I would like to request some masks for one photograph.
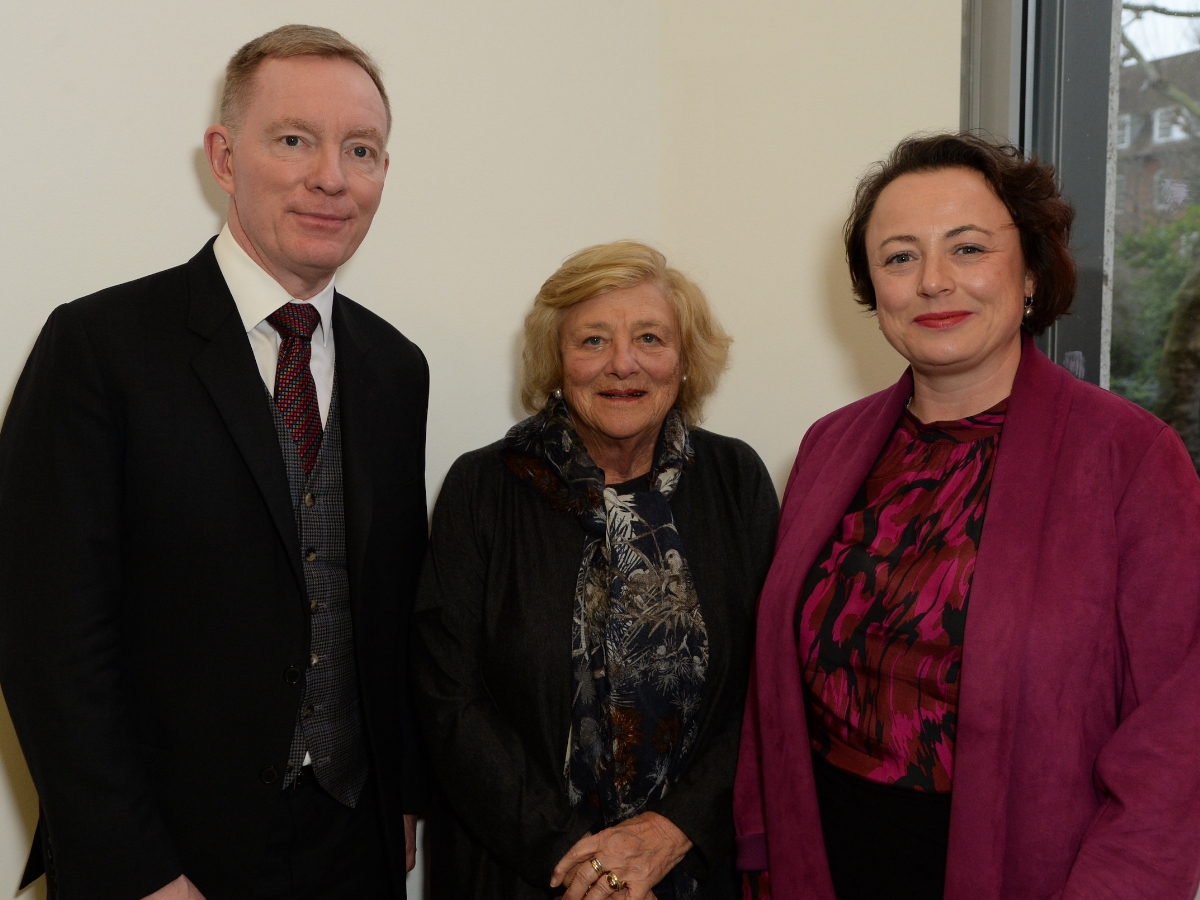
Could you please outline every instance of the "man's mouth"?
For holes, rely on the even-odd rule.
[[[295,211],[295,215],[311,223],[320,225],[337,226],[348,220],[347,216],[321,212],[316,212]]]

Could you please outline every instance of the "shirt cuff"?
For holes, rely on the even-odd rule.
[[[744,871],[762,871],[768,869],[767,844],[765,832],[737,836],[737,869]]]

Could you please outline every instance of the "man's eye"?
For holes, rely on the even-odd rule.
[[[294,136],[287,136],[282,139],[285,145],[289,147],[298,147],[300,144],[300,140],[298,137],[293,135]]]
[[[353,148],[352,152],[357,158],[364,159],[370,156],[370,149],[359,145],[358,147]]]

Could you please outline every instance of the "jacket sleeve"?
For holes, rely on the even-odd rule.
[[[478,468],[461,459],[448,473],[434,511],[430,544],[421,578],[414,621],[414,681],[430,757],[442,789],[458,817],[491,852],[531,884],[548,889],[554,867],[570,847],[588,831],[588,823],[573,810],[563,789],[536,761],[528,757],[519,733],[505,718],[489,694],[480,669],[484,601],[488,590],[491,538],[485,533],[495,515],[478,496]]]
[[[746,669],[744,664],[725,674],[727,695],[711,713],[714,717],[708,739],[697,751],[671,791],[658,802],[654,809],[683,831],[695,845],[683,864],[693,875],[702,878],[709,874],[708,861],[723,857],[729,841],[729,813],[734,801],[733,789],[745,698]],[[742,613],[748,617],[746,632],[752,642],[755,603],[770,566],[779,516],[779,502],[769,474],[760,459],[752,453],[752,465],[744,466],[747,475],[739,501],[742,518],[740,526],[745,529],[747,558],[743,567],[750,581],[741,592],[752,599],[749,608]],[[741,598],[728,597],[726,603],[737,604]],[[725,522],[723,527],[740,527]]]
[[[1098,897],[1174,898],[1192,900],[1200,882],[1200,697],[1200,487],[1195,468],[1176,433],[1165,427],[1150,447],[1119,496],[1115,512],[1119,548],[1117,610],[1125,661],[1119,725],[1097,757],[1093,777],[1106,799],[1085,834],[1061,898],[1075,900]]]
[[[765,871],[768,867],[766,823],[762,776],[761,736],[759,724],[758,673],[758,656],[757,651],[752,657],[741,733],[733,800],[734,818],[737,846],[737,869],[748,872]],[[804,436],[791,470],[783,499],[783,511],[792,508],[799,473],[808,448],[814,438],[814,429],[810,429]],[[776,542],[783,539],[782,531],[772,535],[772,559],[778,549]],[[764,574],[764,583],[769,572],[770,560]],[[762,612],[761,598],[758,613]]]
[[[120,665],[122,474],[122,415],[118,398],[106,381],[76,306],[59,307],[45,325],[19,380],[0,433],[0,684],[36,787],[52,858],[45,860],[64,900],[80,897],[119,900],[144,897],[181,875],[182,869],[153,798],[133,726]]]
[[[423,814],[429,809],[430,789],[428,781],[428,761],[418,736],[420,732],[415,712],[408,655],[406,651],[403,661],[403,680],[399,697],[401,731],[405,750],[401,771],[403,797],[402,812],[407,815]],[[411,624],[420,569],[425,555],[428,525],[424,473],[423,468],[420,477],[421,489],[419,506],[415,504],[411,512],[412,522],[408,530],[408,540],[417,544],[417,549],[404,551],[412,563],[405,568],[401,594],[403,606],[402,620],[407,634]],[[421,416],[419,422],[410,424],[420,436],[420,460],[425,460],[428,411],[429,367],[424,355],[413,347],[420,360],[420,383],[414,390],[425,400],[420,404]]]
[[[752,872],[766,870],[768,863],[758,718],[757,677],[755,669],[756,658],[752,662],[740,742],[740,748],[734,792],[734,816],[737,845],[736,865],[739,870]]]

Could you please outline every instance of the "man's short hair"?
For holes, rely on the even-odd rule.
[[[385,108],[389,134],[392,120],[389,100],[384,86],[380,69],[370,55],[335,31],[322,27],[297,24],[288,24],[262,35],[245,44],[234,54],[227,65],[219,119],[220,123],[236,133],[238,125],[253,90],[253,77],[259,66],[268,58],[284,59],[302,56],[313,56],[345,59],[357,65],[367,73],[379,91]]]

